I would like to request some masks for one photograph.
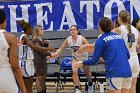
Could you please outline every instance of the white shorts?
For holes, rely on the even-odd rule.
[[[11,69],[12,68],[0,68],[0,93],[18,93],[18,88],[15,78]]]
[[[34,76],[34,71],[35,73],[34,68],[34,64],[32,60],[21,61],[20,59],[19,64],[20,66],[23,70],[23,76],[25,77],[29,77]]]
[[[138,56],[136,55],[134,56],[130,56],[130,57],[129,61],[132,73],[132,77],[137,77],[139,73],[140,70]]]
[[[111,90],[118,90],[123,88],[126,89],[130,89],[131,87],[132,77],[128,77],[130,78],[109,78],[106,80],[108,89]]]

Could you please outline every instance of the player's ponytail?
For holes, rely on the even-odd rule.
[[[124,10],[123,10],[119,12],[119,16],[122,20],[122,22],[127,24],[127,28],[129,32],[128,33],[129,42],[130,42],[129,48],[133,47],[132,46],[132,38],[133,34],[131,30],[131,26],[130,21],[131,19],[128,11]]]
[[[127,28],[129,32],[128,34],[130,39],[130,43],[129,48],[133,47],[132,46],[132,36],[133,34],[131,30],[130,17],[128,14],[127,19],[127,23],[128,21]]]
[[[23,31],[26,33],[28,28],[33,27],[28,23],[24,21],[26,20],[21,20],[17,22],[20,24],[20,25]]]

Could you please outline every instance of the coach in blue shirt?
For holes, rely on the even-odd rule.
[[[105,70],[107,81],[107,85],[110,93],[129,93],[129,89],[131,86],[132,79],[132,75],[130,67],[128,60],[130,56],[129,52],[126,47],[124,41],[121,36],[115,33],[111,32],[112,28],[112,23],[110,19],[106,17],[103,17],[99,22],[99,30],[102,35],[98,38],[95,44],[94,48],[94,52],[92,58],[88,60],[75,62],[73,66],[74,66],[74,69],[76,69],[84,65],[93,65],[97,64],[98,61],[100,57],[104,57],[103,58],[105,61]]]

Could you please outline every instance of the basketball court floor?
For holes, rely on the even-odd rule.
[[[48,93],[74,93],[74,87],[72,82],[67,82],[63,85],[63,89],[62,87],[60,88],[61,87],[56,87],[56,84],[53,82],[47,82],[46,85],[47,90],[46,88],[47,92]],[[106,86],[104,86],[104,92],[100,92],[100,87],[98,86],[95,87],[97,88],[93,90],[94,92],[92,93],[108,93],[106,89]],[[86,93],[85,88],[85,82],[81,82],[81,89],[82,93]],[[36,93],[36,87],[37,86],[33,85],[33,93]]]

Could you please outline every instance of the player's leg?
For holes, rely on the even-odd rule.
[[[83,69],[86,75],[88,84],[88,91],[87,89],[88,93],[93,93],[93,86],[91,74],[89,67],[90,66],[83,66]]]
[[[109,93],[121,93],[122,89],[123,83],[124,78],[108,78],[106,79],[107,85],[107,87],[109,91]]]
[[[73,71],[72,76],[73,82],[75,86],[75,90],[76,92],[74,93],[81,93],[80,90],[80,85],[78,73],[78,69],[74,69],[73,64],[73,62],[75,62],[73,58],[72,65],[72,69]]]
[[[130,93],[130,90],[132,82],[132,77],[128,77],[130,78],[124,78],[123,83],[122,89],[122,93]]]

